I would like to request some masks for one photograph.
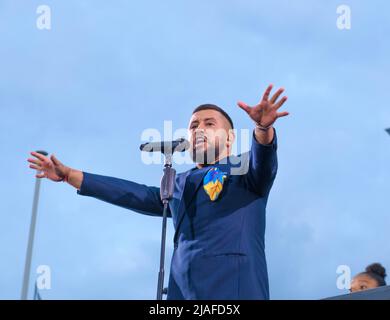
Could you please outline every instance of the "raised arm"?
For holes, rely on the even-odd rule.
[[[35,152],[31,152],[32,158],[28,159],[31,168],[40,171],[36,175],[37,178],[45,178],[57,182],[64,181],[71,185],[77,189],[78,194],[93,197],[143,214],[155,216],[161,216],[163,207],[159,193],[159,188],[152,187],[121,179],[88,173],[68,167],[63,164],[52,154],[50,158]]]
[[[263,196],[267,195],[271,187],[277,171],[277,140],[275,131],[273,125],[277,119],[288,115],[288,112],[278,112],[278,110],[288,98],[285,96],[278,100],[284,89],[282,88],[278,89],[274,95],[269,99],[270,94],[273,86],[270,84],[264,93],[260,102],[256,105],[252,107],[241,101],[237,103],[239,107],[243,109],[255,123],[255,127],[250,155],[248,172],[245,176],[248,187],[255,192]]]
[[[64,181],[68,183],[74,187],[80,189],[83,179],[83,172],[66,166],[61,163],[54,155],[54,154],[50,156],[50,158],[36,152],[31,152],[31,155],[35,158],[29,158],[28,161],[30,163],[29,167],[36,170],[41,171],[35,175],[38,178],[46,178],[53,181],[57,182]]]

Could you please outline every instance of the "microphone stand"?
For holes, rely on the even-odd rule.
[[[183,138],[181,138],[174,141],[152,142],[141,144],[140,151],[155,152],[161,151],[165,157],[165,162],[163,171],[163,175],[161,179],[160,192],[160,196],[163,206],[161,244],[160,261],[160,266],[158,275],[157,296],[157,300],[162,300],[162,296],[167,293],[164,289],[164,266],[165,260],[166,226],[169,207],[169,200],[172,199],[175,185],[175,180],[176,172],[172,167],[172,156],[175,151],[179,151],[182,152],[188,149],[190,146],[189,142]]]
[[[157,300],[161,300],[164,293],[164,268],[165,258],[166,228],[168,211],[168,207],[169,201],[173,196],[175,181],[176,170],[172,168],[172,151],[170,150],[166,153],[164,153],[165,158],[165,162],[163,171],[163,175],[161,179],[160,193],[160,197],[163,204],[162,228],[161,241],[160,262],[160,266],[158,276]]]

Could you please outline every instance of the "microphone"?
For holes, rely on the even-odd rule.
[[[175,152],[183,152],[189,148],[189,143],[186,139],[182,138],[173,141],[151,142],[145,143],[140,145],[140,150],[146,152],[160,152],[164,154],[172,154]]]

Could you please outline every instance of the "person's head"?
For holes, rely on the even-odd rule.
[[[386,284],[385,279],[386,275],[386,271],[384,267],[379,263],[374,263],[368,266],[367,266],[364,272],[360,273],[353,278],[351,283],[351,287],[350,291],[355,292],[387,285]]]
[[[203,104],[194,109],[188,126],[190,147],[190,153],[194,162],[200,165],[207,164],[211,164],[228,156],[231,154],[231,149],[235,138],[233,130],[233,123],[229,115],[224,110],[217,106],[212,104]]]

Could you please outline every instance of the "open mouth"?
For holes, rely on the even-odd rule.
[[[203,136],[199,137],[197,137],[193,140],[193,144],[195,148],[199,147],[200,146],[204,146],[206,144],[207,140],[207,138]]]

